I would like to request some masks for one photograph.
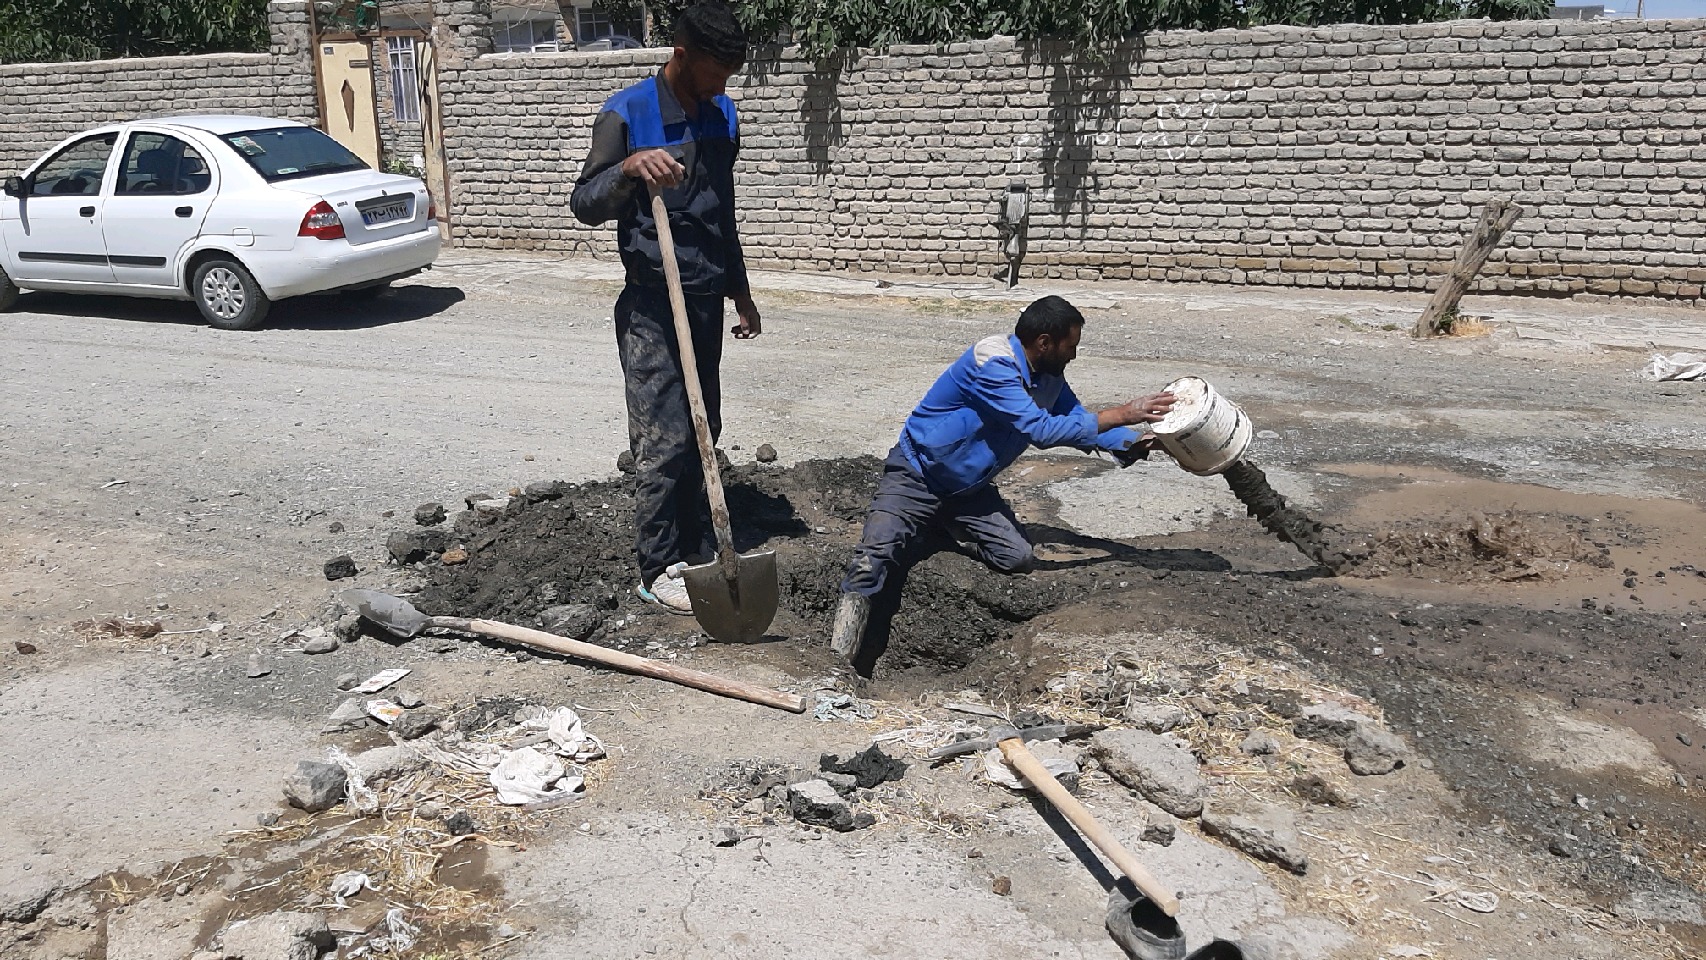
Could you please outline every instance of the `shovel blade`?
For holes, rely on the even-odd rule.
[[[738,555],[738,577],[733,591],[721,564],[716,561],[686,568],[683,575],[695,617],[703,629],[716,641],[729,643],[752,642],[761,639],[773,620],[778,608],[778,575],[774,550],[765,550]]]
[[[414,637],[429,624],[430,619],[409,603],[397,597],[378,591],[360,588],[353,588],[341,592],[340,598],[355,609],[364,618],[376,624],[396,636],[403,638]]]

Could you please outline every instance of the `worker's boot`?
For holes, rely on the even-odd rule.
[[[831,649],[837,655],[850,661],[854,658],[862,644],[870,609],[870,598],[856,593],[846,592],[841,594],[831,638]]]
[[[1156,903],[1142,896],[1130,901],[1116,888],[1110,896],[1106,927],[1112,938],[1132,960],[1186,960],[1186,940],[1175,919],[1167,915]]]

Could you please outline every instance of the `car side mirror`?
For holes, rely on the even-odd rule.
[[[24,187],[22,179],[16,176],[5,178],[3,185],[0,189],[6,196],[17,198],[22,198],[24,195]]]

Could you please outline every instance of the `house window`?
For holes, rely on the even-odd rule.
[[[585,47],[596,43],[614,49],[642,46],[644,31],[644,17],[642,9],[638,6],[632,7],[623,13],[613,14],[607,10],[589,5],[576,6],[576,38],[578,46]],[[606,44],[599,41],[611,41]]]
[[[515,19],[511,20],[498,20],[493,23],[493,35],[495,50],[505,53],[554,52],[559,50],[555,19]]]
[[[415,42],[411,36],[391,36],[386,38],[390,77],[392,113],[394,120],[400,123],[420,123],[420,103]]]

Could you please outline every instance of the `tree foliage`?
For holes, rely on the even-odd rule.
[[[0,62],[36,62],[224,52],[254,52],[268,49],[267,0],[0,0]]]
[[[735,4],[754,38],[786,37],[819,54],[846,47],[877,47],[899,43],[944,43],[1007,35],[1029,40],[1052,39],[1098,44],[1153,30],[1186,29],[1208,30],[1261,25],[1398,24],[1469,18],[1505,20],[1546,17],[1552,6],[1552,0],[736,0]],[[679,0],[651,4],[663,29],[654,31],[654,42],[667,43],[669,15],[685,4]]]

